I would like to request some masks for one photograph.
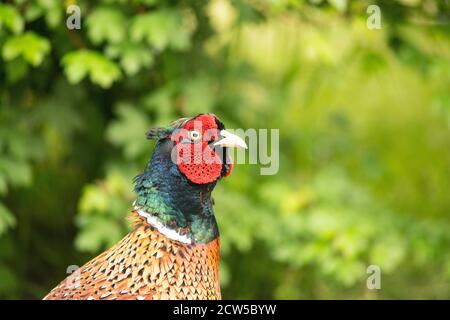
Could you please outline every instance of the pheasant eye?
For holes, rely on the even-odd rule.
[[[199,132],[197,131],[191,131],[189,135],[190,135],[190,139],[193,141],[197,141],[199,140],[201,136]]]

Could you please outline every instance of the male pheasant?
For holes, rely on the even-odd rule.
[[[227,147],[247,147],[242,139],[228,132],[218,118],[212,114],[201,114],[194,118],[177,120],[168,128],[151,129],[147,134],[147,138],[158,140],[155,149],[145,171],[134,179],[137,196],[132,213],[134,221],[134,229],[115,245],[92,260],[70,275],[48,294],[44,299],[133,299],[142,300],[165,299],[221,299],[221,293],[219,283],[219,232],[214,214],[211,193],[219,179],[229,175],[232,170],[232,164],[227,153]]]

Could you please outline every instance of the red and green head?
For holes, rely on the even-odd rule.
[[[227,153],[227,147],[240,147],[247,148],[246,143],[239,137],[225,130],[224,124],[214,114],[201,114],[193,118],[177,120],[170,128],[164,129],[152,129],[147,133],[147,137],[151,139],[166,140],[172,141],[171,159],[176,165],[179,171],[192,183],[201,185],[214,182],[221,178],[230,174],[232,170],[232,164],[231,159]]]

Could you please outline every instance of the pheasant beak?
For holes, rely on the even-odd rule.
[[[213,144],[214,146],[229,147],[241,147],[245,149],[248,149],[247,145],[243,139],[238,136],[231,133],[225,130],[220,130],[220,134],[222,137],[222,139],[218,141]]]

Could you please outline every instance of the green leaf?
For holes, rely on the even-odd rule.
[[[328,0],[328,2],[340,12],[345,12],[347,10],[347,6],[348,6],[347,0]]]
[[[125,51],[122,56],[120,62],[126,73],[130,76],[136,74],[141,68],[145,67],[149,67],[154,63],[153,54],[149,53],[147,49],[137,48],[131,48]]]
[[[75,240],[75,246],[79,251],[95,252],[103,248],[111,247],[115,242],[119,240],[122,235],[122,231],[120,225],[106,217],[99,217],[84,217],[78,221],[77,225],[81,226],[81,230]]]
[[[117,146],[122,146],[124,149],[124,154],[128,159],[132,159],[144,154],[147,150],[148,143],[144,137],[143,133],[149,129],[150,125],[146,119],[146,115],[135,107],[125,104],[118,105],[117,111],[119,119],[111,124],[107,131],[107,139]]]
[[[371,261],[369,263],[379,265],[384,272],[389,273],[393,271],[401,262],[404,258],[406,253],[406,246],[403,240],[398,237],[388,236],[377,242],[372,250],[370,257]]]
[[[91,81],[99,85],[104,88],[109,88],[113,83],[121,78],[121,72],[118,66],[113,62],[101,54],[90,50],[83,49],[66,54],[63,58],[62,63],[64,67],[64,71],[70,83],[74,84],[78,83],[88,75]]]
[[[22,18],[16,8],[10,5],[4,4],[0,4],[0,31],[4,26],[7,28],[12,32],[15,34],[19,34],[22,33],[24,27],[24,23]]]
[[[143,68],[148,68],[153,64],[154,60],[151,50],[147,47],[143,45],[139,44],[129,43],[125,43],[117,46],[111,46],[107,48],[106,54],[111,57],[114,58],[120,57],[120,63],[126,74],[130,76],[134,75]]]
[[[103,190],[99,188],[95,185],[89,185],[84,188],[82,196],[79,203],[79,210],[81,214],[88,214],[92,212],[106,212],[108,208],[108,196]]]
[[[12,213],[1,203],[0,204],[0,235],[2,235],[8,228],[13,227],[16,225],[16,220]]]
[[[58,27],[62,20],[63,16],[63,11],[59,4],[57,4],[48,9],[48,10],[45,16],[45,19],[47,24],[50,28],[54,28]]]
[[[22,35],[14,36],[7,38],[2,51],[3,57],[6,61],[10,61],[20,56],[24,58],[24,60],[34,66],[37,66],[41,64],[46,54],[50,53],[50,43],[47,39],[40,36],[32,32],[28,32]]]
[[[87,19],[86,23],[88,30],[87,32],[90,40],[95,44],[100,44],[105,41],[112,43],[117,43],[122,42],[124,38],[126,33],[125,24],[125,19],[121,11],[117,9],[110,7],[100,7],[90,14]]]
[[[32,179],[32,175],[31,168],[27,162],[7,157],[2,157],[0,160],[0,173],[3,173],[11,184],[19,186],[29,185]]]
[[[26,20],[30,22],[35,20],[42,16],[44,12],[43,8],[40,6],[32,3],[26,6],[24,15]]]
[[[184,50],[188,48],[190,44],[190,36],[191,30],[183,27],[183,17],[178,11],[166,9],[140,15],[133,19],[130,29],[131,39],[136,42],[145,41],[151,46],[159,50],[163,50],[168,47],[179,50]]]

